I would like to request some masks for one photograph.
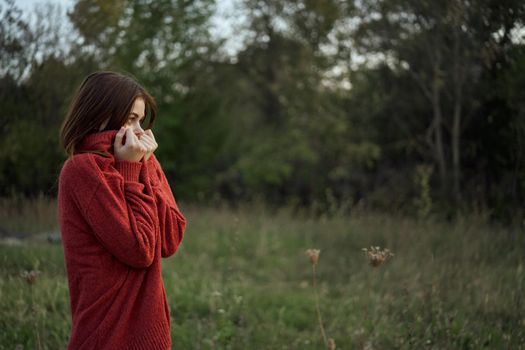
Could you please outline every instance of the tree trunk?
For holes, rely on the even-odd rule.
[[[454,104],[454,110],[452,132],[452,138],[451,140],[452,144],[453,178],[453,183],[454,197],[458,205],[461,198],[461,189],[460,185],[461,175],[460,150],[461,128],[461,90]]]
[[[443,142],[443,131],[442,133],[443,121],[441,107],[441,83],[439,73],[439,64],[440,60],[438,59],[434,68],[434,72],[432,84],[432,100],[433,118],[433,122],[435,153],[435,157],[438,164],[440,183],[443,195],[446,193],[447,175],[447,169],[445,156]]]
[[[454,29],[454,43],[453,54],[454,68],[453,72],[454,92],[454,101],[453,120],[451,136],[452,159],[453,167],[453,187],[455,204],[459,205],[461,198],[461,189],[460,185],[461,177],[461,159],[460,154],[461,124],[462,102],[462,93],[463,81],[461,64],[460,59],[460,51],[459,53],[460,46],[458,29]]]

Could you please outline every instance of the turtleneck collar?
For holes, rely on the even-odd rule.
[[[104,153],[108,153],[113,154],[113,146],[115,137],[119,130],[107,130],[86,135],[80,142],[77,147],[75,153],[79,153],[87,151],[100,151]]]

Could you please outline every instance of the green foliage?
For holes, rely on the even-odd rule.
[[[28,54],[28,47],[33,39],[33,34],[29,28],[27,21],[23,17],[23,12],[18,8],[13,0],[3,0],[0,4],[0,71],[2,78],[8,77],[17,81],[23,76],[31,59]]]
[[[2,170],[0,179],[1,187],[9,190],[12,189],[45,189],[53,192],[51,187],[55,184],[58,174],[58,170],[56,166],[60,161],[60,152],[57,147],[56,136],[52,134],[47,134],[42,132],[42,128],[35,124],[30,123],[26,121],[21,121],[11,127],[10,131],[0,144],[0,159],[2,159]]]
[[[235,15],[244,18],[234,33],[240,51],[228,55],[224,40],[211,36],[212,19],[217,7],[216,1],[99,1],[77,0],[67,16],[75,30],[63,42],[51,7],[40,14],[38,25],[31,27],[13,0],[3,0],[0,12],[1,45],[0,106],[3,112],[0,121],[0,196],[13,191],[32,195],[55,190],[57,174],[64,156],[58,147],[58,131],[73,93],[84,76],[95,70],[107,69],[131,73],[152,93],[158,104],[158,116],[153,129],[159,142],[157,154],[177,196],[199,203],[224,198],[234,202],[261,198],[276,204],[314,205],[324,213],[343,211],[354,203],[379,209],[413,211],[414,197],[419,198],[420,215],[425,215],[431,197],[433,211],[457,214],[459,207],[471,211],[491,209],[494,217],[512,220],[523,215],[524,173],[524,110],[521,93],[525,79],[523,40],[519,38],[525,6],[520,2],[482,2],[475,6],[461,0],[437,2],[402,0],[369,0],[357,3],[334,1],[241,1]],[[434,179],[414,192],[413,169],[422,162],[435,167]]]

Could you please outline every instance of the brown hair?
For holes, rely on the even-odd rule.
[[[150,129],[156,116],[156,104],[151,95],[132,77],[115,72],[105,71],[91,73],[85,78],[73,98],[60,130],[60,142],[68,156],[72,156],[79,142],[87,135],[98,131],[101,124],[109,118],[108,122],[104,130],[118,130],[127,120],[135,99],[139,97],[143,98],[146,106],[146,118],[150,117],[146,129]]]

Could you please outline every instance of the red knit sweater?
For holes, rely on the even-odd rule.
[[[133,162],[114,159],[113,144],[117,130],[111,130],[88,135],[82,141],[75,154],[64,162],[59,179],[58,202],[58,217],[60,225],[69,287],[72,318],[72,330],[67,349],[112,349],[130,349],[165,350],[171,348],[170,313],[161,273],[161,257],[169,257],[177,251],[185,233],[186,221],[178,207],[162,169],[154,154],[147,161]],[[109,154],[82,153],[88,151],[98,150]]]

